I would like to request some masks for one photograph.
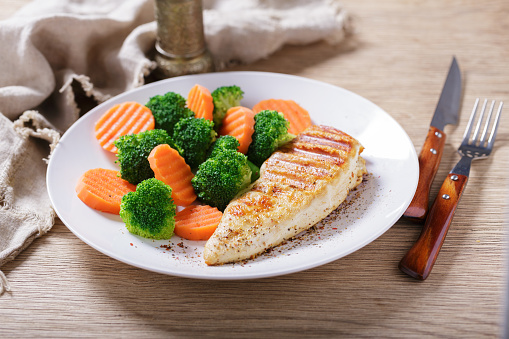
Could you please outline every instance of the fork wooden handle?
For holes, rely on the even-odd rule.
[[[403,215],[405,217],[417,222],[423,222],[426,218],[429,207],[429,194],[432,183],[438,169],[440,163],[444,148],[446,136],[444,132],[432,126],[431,125],[419,156],[419,176],[418,185],[415,193],[413,199]]]
[[[439,253],[447,233],[468,178],[467,176],[450,173],[441,187],[437,196],[431,208],[418,240],[402,259],[399,264],[399,269],[405,273],[417,279],[424,280],[428,277]]]

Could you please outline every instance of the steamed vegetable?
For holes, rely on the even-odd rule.
[[[150,178],[138,184],[135,192],[130,192],[123,196],[121,204],[120,215],[126,226],[129,232],[145,238],[158,239],[169,239],[174,234],[176,207],[172,198],[172,189],[161,181],[154,178]]]
[[[255,121],[254,132],[252,137],[252,141],[248,149],[247,155],[250,161],[259,167],[262,165],[262,164],[276,149],[295,138],[295,135],[289,133],[288,130],[289,122],[284,118],[283,114],[276,111],[264,110],[254,116]]]

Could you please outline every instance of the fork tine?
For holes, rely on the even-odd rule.
[[[468,144],[469,142],[470,137],[473,125],[472,124],[475,118],[479,102],[479,98],[477,98],[474,104],[474,106],[471,114],[466,128],[464,133],[463,138],[462,144]]]
[[[471,140],[474,144],[477,142],[477,138],[479,133],[480,127],[483,120],[484,115],[487,103],[487,99],[485,99],[482,107],[480,116],[477,123],[474,133]]]
[[[486,119],[486,120],[479,144],[479,146],[484,146],[486,138],[486,136],[491,119],[493,111],[495,104],[495,100],[492,100],[492,102],[489,111],[488,116]]]
[[[494,143],[498,128],[499,122],[500,117],[503,105],[503,102],[500,102],[500,103],[495,120],[495,121],[492,128],[491,134],[488,140],[488,145],[486,146],[490,149],[492,149]]]

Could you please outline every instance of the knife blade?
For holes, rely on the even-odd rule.
[[[429,209],[429,194],[432,183],[438,169],[444,149],[446,137],[444,129],[447,124],[456,124],[458,120],[462,89],[461,73],[456,59],[454,56],[430,125],[424,144],[419,155],[419,176],[418,185],[412,201],[406,210],[403,216],[417,222],[424,222]]]

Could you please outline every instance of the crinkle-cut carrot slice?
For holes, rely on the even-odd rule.
[[[312,125],[312,123],[308,111],[303,108],[294,101],[293,100],[273,99],[266,99],[268,100],[263,100],[258,103],[253,107],[253,111],[257,113],[263,110],[274,110],[282,113],[289,122],[290,123],[288,132],[292,134],[296,135]]]
[[[196,84],[190,91],[188,95],[186,103],[187,107],[195,113],[195,118],[204,118],[213,121],[213,110],[214,108],[213,99],[209,90],[203,86]]]
[[[175,222],[175,234],[185,239],[192,240],[208,240],[216,229],[222,217],[222,212],[216,208],[208,205],[191,205],[176,213]]]
[[[155,147],[151,152],[148,158],[151,167],[155,174],[155,178],[162,181],[172,188],[172,197],[176,205],[183,206],[189,205],[196,200],[197,197],[191,183],[191,181],[194,176],[189,165],[187,165],[183,157],[177,151],[166,144],[162,144]]]
[[[155,120],[151,111],[149,108],[136,102],[126,102],[115,105],[104,113],[95,124],[95,135],[100,144],[104,149],[114,153],[118,153],[118,150],[113,143],[121,136],[129,134],[136,134],[148,130],[154,129]]]
[[[79,199],[88,206],[99,211],[115,214],[119,214],[121,201],[123,195],[136,190],[136,186],[120,178],[118,171],[100,168],[95,168],[87,171],[80,177],[76,186],[75,190]]]
[[[238,106],[236,107],[231,107],[227,112],[222,122],[222,125],[219,131],[219,135],[232,135],[239,141],[240,145],[238,151],[245,155],[252,140],[252,135],[254,131],[254,126],[255,122],[254,117],[254,112],[246,107]]]

